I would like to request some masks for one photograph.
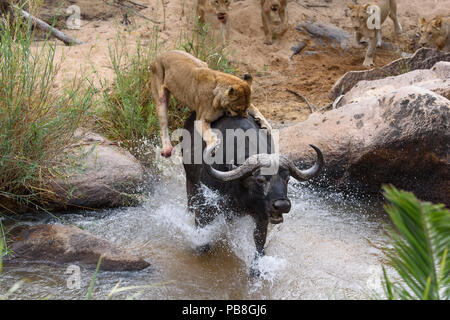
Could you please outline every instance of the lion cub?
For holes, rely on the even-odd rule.
[[[440,50],[450,51],[450,16],[444,17],[436,17],[428,22],[422,17],[419,22],[420,28],[421,37],[418,43],[422,46],[436,46]]]
[[[393,20],[396,34],[402,33],[402,27],[399,22],[397,14],[397,5],[396,0],[373,0],[371,3],[358,5],[353,3],[349,3],[350,13],[352,24],[354,31],[355,41],[357,46],[361,46],[360,42],[362,37],[365,37],[369,39],[369,43],[365,59],[363,65],[367,67],[373,66],[374,55],[377,46],[381,46],[382,40],[381,26],[388,16]],[[368,26],[369,22],[373,24],[375,28],[371,30]],[[377,21],[376,16],[379,12],[379,25],[377,26]]]
[[[151,87],[154,99],[157,104],[157,109],[160,127],[160,133],[162,141],[161,156],[170,157],[173,150],[168,133],[168,105],[171,94],[181,103],[197,113],[195,127],[198,132],[203,134],[203,139],[207,145],[207,149],[217,148],[221,141],[211,129],[210,123],[218,119],[226,113],[234,116],[238,115],[245,117],[247,113],[254,117],[263,127],[271,131],[271,126],[264,117],[250,101],[252,77],[248,74],[244,76],[244,80],[232,75],[209,69],[206,63],[183,51],[173,50],[159,55],[151,66]]]
[[[205,13],[213,11],[217,18],[220,23],[221,29],[222,38],[223,42],[228,41],[229,37],[230,29],[230,22],[228,13],[231,0],[196,0],[195,9],[196,7],[196,13],[198,17],[200,23],[205,24]]]
[[[261,0],[262,12],[261,10],[263,26],[265,35],[265,39],[264,43],[268,45],[272,45],[272,40],[276,37],[281,37],[287,31],[288,27],[288,20],[286,7],[287,5],[287,0]],[[272,18],[271,14],[278,14],[281,21],[280,29],[276,32]]]

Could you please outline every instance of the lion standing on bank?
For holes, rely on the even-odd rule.
[[[422,17],[419,21],[421,38],[420,38],[419,42],[421,46],[436,46],[439,50],[450,51],[450,16],[440,16],[435,18],[428,21]]]
[[[363,64],[366,68],[374,65],[374,58],[376,47],[380,47],[382,43],[382,37],[381,26],[387,18],[388,16],[393,20],[396,34],[400,34],[402,31],[402,27],[399,22],[397,12],[397,4],[396,0],[374,0],[366,4],[359,4],[349,3],[348,6],[350,10],[350,15],[354,32],[356,46],[362,46],[360,44],[362,37],[369,38],[369,43],[365,59]],[[371,30],[368,25],[370,23],[374,26]]]

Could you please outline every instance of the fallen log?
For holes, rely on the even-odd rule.
[[[35,17],[26,11],[15,5],[10,4],[10,9],[13,14],[17,12],[26,19],[30,21],[36,27],[46,32],[48,32],[53,36],[65,43],[67,45],[76,45],[83,44],[83,42],[76,39],[70,36],[51,26],[45,22],[40,19]]]

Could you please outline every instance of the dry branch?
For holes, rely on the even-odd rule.
[[[26,19],[32,22],[33,25],[46,32],[50,32],[50,34],[63,42],[67,45],[74,45],[83,44],[83,42],[76,39],[70,36],[51,26],[45,22],[40,19],[35,17],[26,11],[22,9],[15,5],[10,4],[10,9],[13,14],[17,12]]]
[[[300,94],[290,89],[287,89],[285,90],[295,95],[305,101],[309,108],[312,114],[313,113],[315,112],[314,108],[315,109],[313,105],[311,104],[307,98]]]

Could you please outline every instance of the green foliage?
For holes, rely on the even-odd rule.
[[[100,256],[93,276],[90,283],[87,294],[86,295],[86,300],[91,300],[92,296],[93,288],[94,290],[95,283],[100,267],[103,257],[104,256]]]
[[[33,36],[30,25],[23,24],[19,18],[15,25],[11,23],[0,25],[0,208],[2,198],[8,198],[13,201],[32,203],[38,199],[44,199],[50,196],[49,192],[42,187],[42,178],[54,176],[56,170],[63,162],[63,149],[73,142],[74,132],[86,120],[87,110],[91,103],[93,94],[91,89],[85,89],[85,82],[76,80],[66,86],[64,92],[58,93],[54,90],[57,86],[56,77],[58,73],[58,66],[54,64],[55,54],[54,47],[47,42],[38,47],[32,46]]]
[[[449,257],[450,239],[450,212],[443,206],[420,201],[411,193],[400,191],[392,187],[385,186],[384,194],[389,203],[384,208],[391,218],[396,230],[391,230],[390,234],[393,241],[393,248],[387,254],[390,263],[401,280],[397,282],[391,281],[384,270],[384,288],[388,299],[403,299],[446,300],[450,299],[450,261]]]

